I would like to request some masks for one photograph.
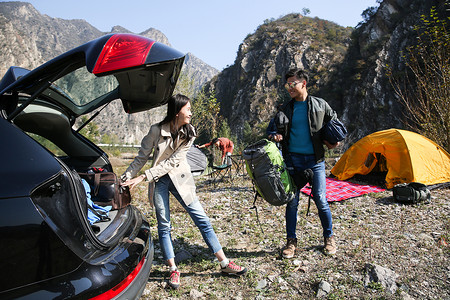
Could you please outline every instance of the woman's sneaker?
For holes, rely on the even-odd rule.
[[[169,286],[174,289],[178,289],[180,285],[180,272],[177,270],[173,271],[172,271],[169,278],[168,283]]]
[[[221,266],[221,272],[225,274],[230,275],[240,276],[246,273],[247,271],[247,269],[239,266],[237,265],[232,261],[230,261],[227,266],[223,268]]]

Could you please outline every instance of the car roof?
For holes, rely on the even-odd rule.
[[[11,67],[0,82],[0,108],[9,108],[7,114],[9,119],[14,118],[30,103],[36,98],[43,99],[58,105],[71,115],[75,117],[91,112],[97,108],[116,99],[121,99],[124,110],[128,113],[133,113],[150,109],[165,104],[173,92],[184,61],[184,54],[168,46],[148,38],[132,34],[119,34],[107,35],[86,43],[59,56],[30,71],[19,67]],[[116,84],[115,88],[107,92],[83,97],[82,102],[67,93],[57,85],[57,81],[79,69],[83,69],[88,73],[97,78],[108,77],[115,77]],[[18,107],[14,104],[20,94],[29,94],[29,100]],[[84,77],[75,78],[82,82]]]

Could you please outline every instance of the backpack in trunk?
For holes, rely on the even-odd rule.
[[[280,206],[286,204],[295,198],[295,187],[292,179],[287,170],[282,156],[279,150],[274,143],[266,139],[264,139],[246,147],[243,152],[243,157],[246,163],[246,168],[249,175],[252,179],[258,194],[269,203],[276,206]]]

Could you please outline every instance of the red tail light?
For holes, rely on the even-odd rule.
[[[133,271],[120,283],[111,289],[104,293],[95,297],[94,297],[89,300],[108,300],[113,298],[123,291],[136,277],[141,269],[145,260],[145,258],[143,258]]]
[[[144,64],[149,51],[155,41],[143,37],[130,34],[116,34],[109,39],[103,48],[102,52],[101,52],[93,70],[94,75],[106,72],[128,68]]]

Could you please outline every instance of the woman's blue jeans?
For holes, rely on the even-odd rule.
[[[292,175],[307,169],[311,169],[313,173],[312,193],[313,199],[317,207],[319,216],[323,230],[323,237],[329,237],[333,235],[332,224],[332,215],[326,197],[326,182],[325,165],[324,161],[316,163],[315,155],[304,155],[292,153],[288,153],[289,157],[286,161],[287,168]],[[297,191],[294,200],[288,203],[286,209],[286,226],[287,238],[296,238],[297,215],[298,209],[300,191]]]
[[[213,253],[216,253],[222,249],[210,221],[198,199],[188,206],[184,202],[172,182],[169,176],[165,175],[158,180],[155,184],[154,197],[154,203],[158,225],[158,235],[164,259],[168,260],[175,257],[172,243],[171,234],[170,208],[169,205],[169,190],[172,194],[190,215],[195,224],[199,229],[206,244]]]

